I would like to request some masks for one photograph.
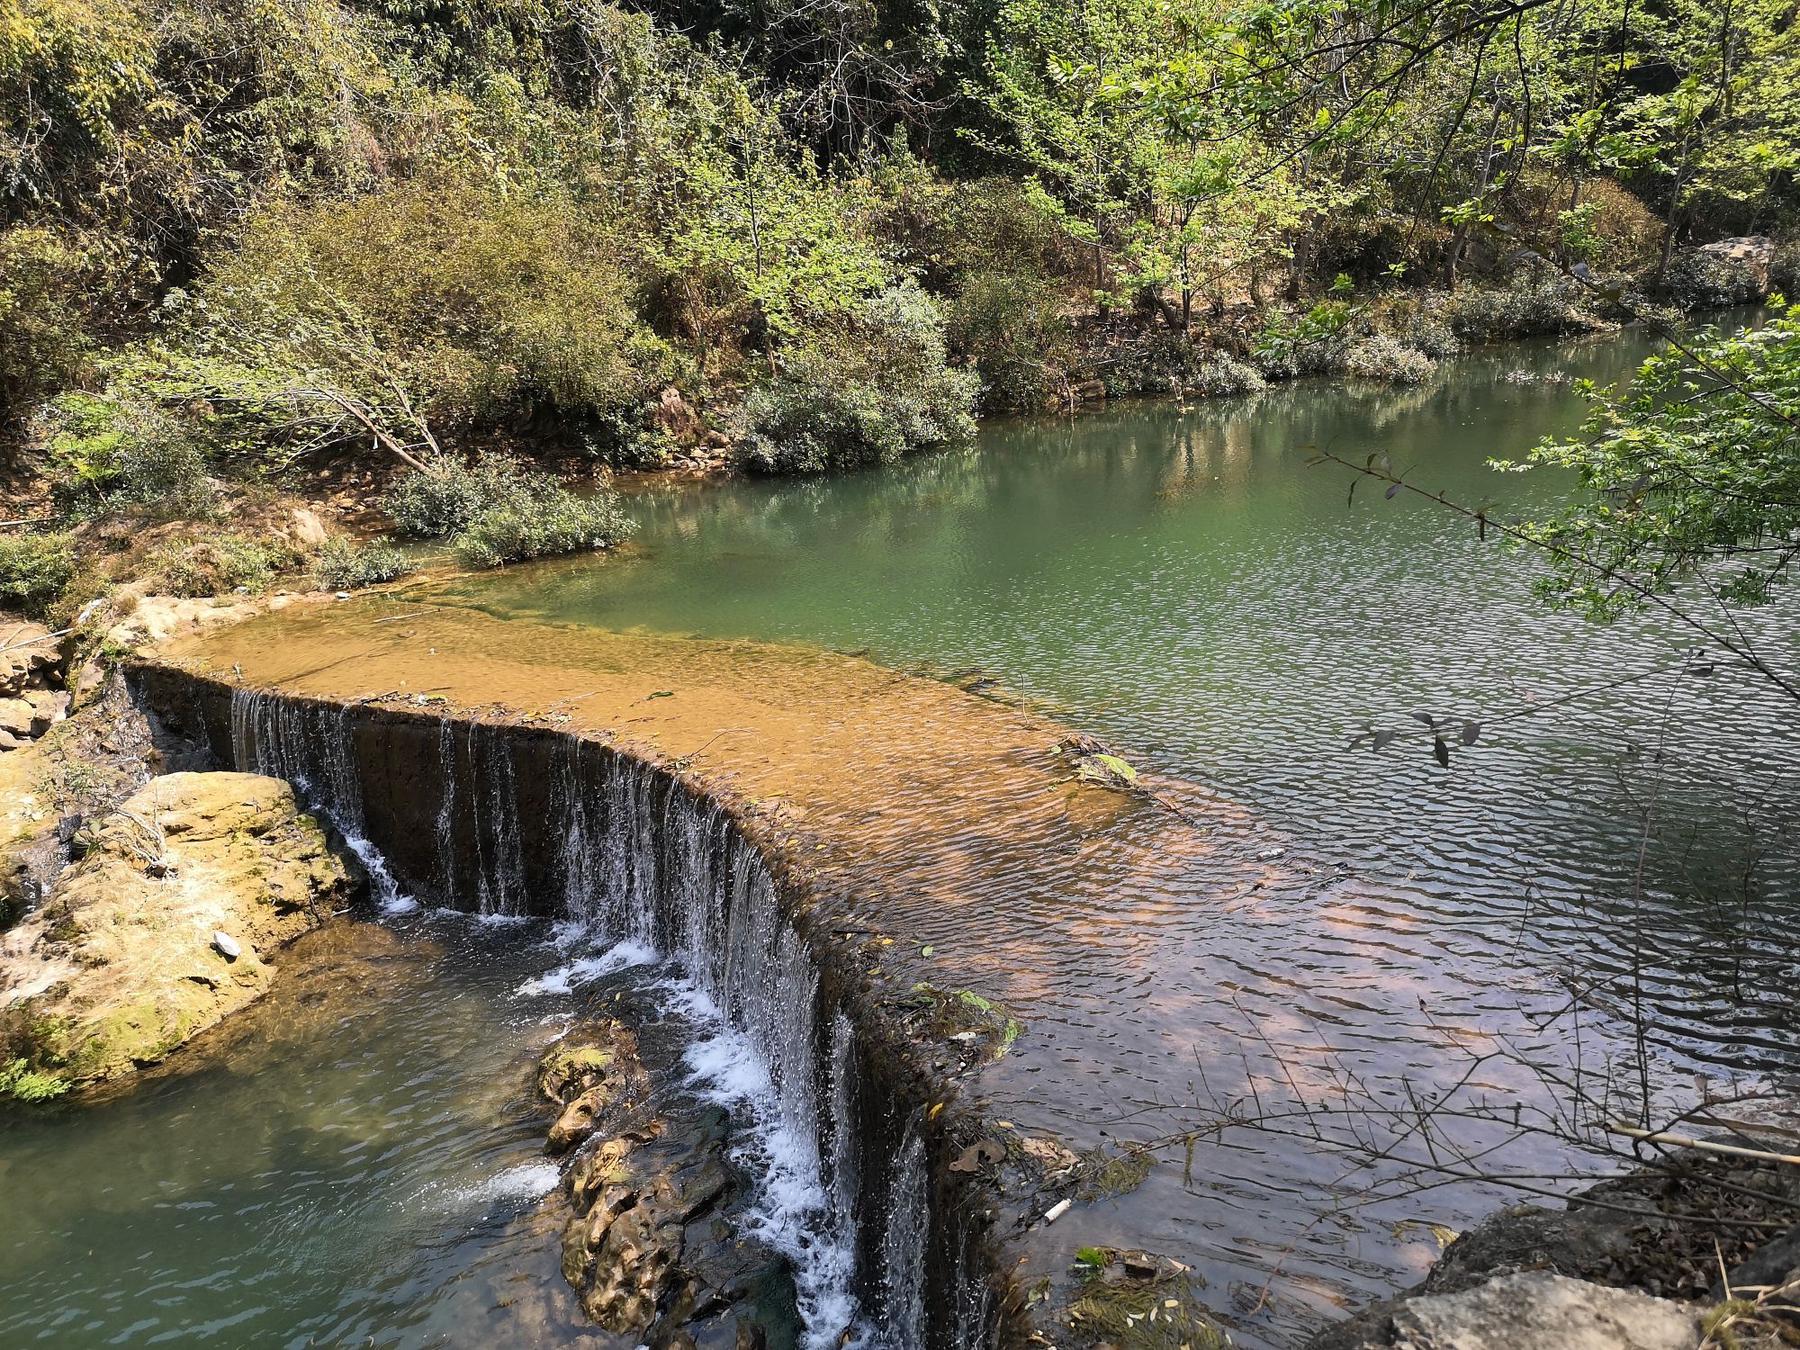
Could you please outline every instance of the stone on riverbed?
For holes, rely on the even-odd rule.
[[[82,826],[71,841],[75,857],[32,913],[0,939],[0,1029],[16,1054],[74,1084],[112,1080],[161,1059],[189,1038],[262,995],[274,977],[273,954],[348,902],[353,876],[314,819],[299,809],[290,786],[273,778],[237,773],[179,773],[152,780],[99,820]],[[229,960],[214,938],[228,933],[241,952]]]
[[[793,1275],[782,1257],[737,1231],[735,1207],[746,1195],[746,1183],[728,1154],[729,1116],[721,1107],[700,1105],[680,1094],[663,1094],[653,1111],[651,1082],[632,1032],[610,1018],[579,1022],[539,1062],[538,1083],[543,1095],[562,1108],[549,1140],[552,1154],[576,1148],[563,1177],[572,1212],[564,1227],[561,1268],[587,1316],[606,1331],[637,1336],[650,1345],[724,1346],[793,1344],[799,1330]]]
[[[565,1153],[597,1131],[604,1124],[641,1104],[648,1095],[649,1082],[637,1055],[635,1037],[619,1023],[608,1020],[577,1025],[543,1056],[538,1069],[538,1090],[562,1110],[548,1133],[547,1151],[554,1155]]]
[[[1394,1314],[1396,1350],[1692,1350],[1700,1338],[1700,1319],[1692,1307],[1633,1290],[1610,1288],[1542,1271],[1503,1276],[1457,1294],[1420,1296],[1404,1305]]]

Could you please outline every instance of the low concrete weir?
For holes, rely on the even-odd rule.
[[[605,941],[641,943],[673,959],[759,1057],[773,1086],[788,1165],[815,1197],[778,1245],[794,1260],[811,1344],[833,1345],[846,1320],[871,1344],[899,1347],[972,1347],[1001,1343],[1016,1331],[988,1222],[992,1198],[948,1166],[975,1131],[909,1039],[893,1024],[856,952],[830,929],[833,906],[754,819],[677,770],[573,732],[366,702],[343,702],[254,690],[170,667],[144,663],[131,672],[131,688],[174,753],[292,780],[370,863],[376,887],[429,904],[493,914],[581,920]]]

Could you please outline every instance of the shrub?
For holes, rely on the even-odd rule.
[[[1605,326],[1590,309],[1590,293],[1576,281],[1546,268],[1536,268],[1518,275],[1509,285],[1492,288],[1462,287],[1447,298],[1442,311],[1454,334],[1468,341],[1482,342],[1521,337],[1591,330]]]
[[[71,535],[64,533],[42,534],[0,534],[0,602],[17,607],[33,617],[41,617],[56,598],[73,579],[77,569],[75,545]]]
[[[1315,305],[1302,316],[1273,314],[1253,344],[1253,353],[1258,369],[1267,377],[1283,379],[1332,371],[1338,367],[1349,338],[1355,310],[1344,300],[1326,300]]]
[[[405,471],[382,497],[381,504],[401,534],[417,538],[443,538],[466,528],[487,504],[504,492],[511,479],[522,471],[513,459],[486,453],[471,464],[448,455],[432,462],[424,471]]]
[[[312,563],[312,575],[320,588],[334,591],[355,589],[394,580],[412,570],[412,565],[398,549],[382,539],[359,543],[343,536],[333,536],[324,543]]]
[[[512,492],[483,510],[455,539],[458,555],[470,566],[488,567],[557,554],[608,548],[629,535],[634,526],[620,511],[615,493],[604,492],[585,498],[558,486],[546,477],[531,475],[531,485]]]
[[[1778,243],[1774,251],[1770,271],[1770,287],[1792,301],[1800,298],[1800,240],[1788,240]]]
[[[280,540],[230,532],[207,537],[176,540],[161,545],[147,556],[141,573],[158,589],[176,596],[199,597],[238,592],[254,594],[268,588],[278,573],[293,566],[300,560],[290,545]]]
[[[409,377],[430,416],[481,423],[550,409],[565,419],[599,418],[640,403],[671,360],[666,345],[638,323],[631,304],[634,287],[618,254],[617,238],[598,215],[552,193],[502,195],[477,182],[439,173],[400,183],[348,203],[334,199],[316,206],[275,208],[253,221],[240,254],[226,263],[204,295],[217,320],[229,317],[280,333],[283,314],[266,312],[262,297],[274,295],[278,304],[355,313],[369,340]]]
[[[1754,302],[1763,299],[1766,289],[1760,274],[1745,261],[1698,250],[1691,250],[1675,256],[1662,279],[1660,290],[1681,310],[1704,310]]]
[[[917,448],[967,439],[974,431],[973,409],[980,377],[949,366],[942,319],[933,301],[914,286],[893,287],[868,300],[847,321],[822,327],[785,357],[779,375],[751,391],[742,410],[745,466],[764,473],[803,473],[889,462]]]
[[[23,419],[27,409],[81,377],[96,346],[90,334],[90,297],[106,288],[99,286],[100,272],[78,239],[47,229],[16,225],[0,232],[0,348],[7,356],[0,364],[0,427]]]
[[[1145,393],[1163,395],[1179,392],[1202,397],[1215,397],[1264,389],[1266,382],[1257,369],[1223,351],[1197,344],[1184,336],[1161,327],[1142,329],[1121,342],[1110,330],[1101,334],[1106,348],[1093,354],[1098,365],[1104,357],[1105,381],[1110,394]]]
[[[1376,334],[1360,339],[1344,353],[1343,371],[1353,377],[1405,384],[1416,384],[1428,379],[1435,367],[1435,362],[1423,352],[1390,335]]]
[[[946,340],[955,352],[973,362],[982,379],[981,403],[989,409],[1009,410],[1039,407],[1048,400],[1065,365],[1069,331],[1056,290],[1045,290],[1042,277],[1009,273],[982,273],[963,278],[948,306]]]
[[[217,509],[216,491],[208,473],[208,461],[192,421],[178,417],[146,398],[135,371],[122,371],[112,390],[99,395],[72,392],[57,400],[46,414],[46,435],[57,492],[68,509],[85,516],[124,506],[142,507],[166,519],[210,517]]]
[[[1452,327],[1440,313],[1433,310],[1426,310],[1415,317],[1407,326],[1405,335],[1410,344],[1434,362],[1454,357],[1461,349],[1461,343]]]
[[[425,471],[405,474],[386,495],[383,505],[405,534],[437,538],[452,536],[459,555],[472,566],[489,566],[559,553],[608,547],[630,534],[633,524],[619,511],[616,494],[604,491],[584,498],[564,488],[552,476],[527,469],[514,458],[487,452],[471,464],[445,457]]]

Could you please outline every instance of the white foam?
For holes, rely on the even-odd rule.
[[[504,1199],[526,1200],[539,1198],[553,1191],[560,1182],[560,1171],[555,1163],[547,1161],[535,1161],[508,1168],[477,1184],[466,1193],[470,1199],[486,1202]]]
[[[418,908],[418,901],[401,891],[384,857],[376,847],[358,833],[342,831],[345,844],[357,858],[367,873],[381,912],[389,914],[400,914],[412,912]]]
[[[745,1216],[744,1230],[790,1258],[794,1267],[806,1345],[814,1350],[838,1345],[840,1334],[858,1320],[857,1302],[850,1292],[856,1256],[848,1216],[833,1214],[814,1139],[803,1123],[785,1120],[780,1095],[767,1064],[744,1033],[728,1023],[712,999],[685,977],[670,977],[665,983],[672,1004],[694,1024],[696,1037],[685,1052],[691,1085],[702,1098],[734,1109],[733,1159],[756,1179],[756,1188]]]
[[[522,983],[514,992],[519,997],[569,994],[576,987],[623,969],[652,964],[661,959],[660,954],[646,944],[626,940],[597,955],[576,958]]]

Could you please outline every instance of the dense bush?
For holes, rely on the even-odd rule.
[[[1437,307],[1423,309],[1413,315],[1402,325],[1401,334],[1408,343],[1434,361],[1446,360],[1458,354],[1462,344],[1454,330]]]
[[[96,345],[87,320],[98,278],[93,261],[83,250],[82,241],[60,231],[15,225],[0,232],[0,353],[0,432],[23,420],[32,408],[79,378],[92,362]]]
[[[311,565],[312,576],[321,588],[334,591],[355,589],[394,580],[412,570],[412,565],[397,548],[383,540],[358,542],[343,536],[333,536],[321,546]]]
[[[844,321],[825,324],[786,355],[777,377],[750,391],[743,409],[744,463],[755,472],[803,473],[889,462],[917,448],[963,440],[972,434],[979,376],[948,365],[943,323],[934,301],[913,286],[894,287],[870,299]]]
[[[45,416],[46,436],[55,488],[64,505],[79,516],[124,506],[138,507],[165,518],[200,518],[212,514],[218,494],[210,478],[207,456],[191,422],[139,397],[129,375],[121,379],[119,397],[69,393],[58,399]]]
[[[1800,240],[1783,240],[1776,245],[1770,268],[1770,289],[1780,294],[1791,303],[1800,299]]]
[[[399,533],[416,538],[444,538],[465,528],[487,503],[498,498],[521,470],[516,461],[501,455],[485,454],[471,464],[447,455],[432,461],[424,471],[408,471],[399,476],[381,500],[381,506],[393,520]]]
[[[1680,309],[1686,311],[1705,310],[1755,302],[1762,299],[1766,288],[1759,273],[1744,261],[1697,250],[1692,250],[1678,255],[1672,260],[1661,281],[1660,292]]]
[[[434,175],[347,203],[270,210],[254,222],[239,254],[224,264],[204,295],[213,329],[245,324],[280,336],[289,326],[283,306],[353,313],[375,347],[389,356],[433,417],[446,422],[480,421],[548,410],[570,419],[603,417],[640,402],[662,372],[668,355],[654,335],[639,324],[631,304],[633,284],[618,254],[615,236],[587,213],[553,195],[507,196],[453,175]]]
[[[1343,357],[1343,372],[1353,377],[1402,384],[1416,384],[1428,379],[1435,368],[1435,361],[1421,350],[1387,334],[1374,334],[1358,340],[1346,350]]]
[[[35,617],[43,614],[74,577],[77,570],[76,551],[73,537],[62,533],[34,534],[0,533],[0,604],[18,608]]]
[[[1044,289],[1037,278],[979,273],[962,279],[948,305],[946,336],[952,350],[972,362],[982,380],[981,403],[989,410],[1033,409],[1045,404],[1067,370],[1068,327],[1057,291]]]
[[[534,475],[480,513],[454,540],[459,557],[471,566],[486,567],[552,555],[609,548],[628,536],[634,527],[619,508],[616,496],[606,491],[583,497],[553,484],[552,480]]]
[[[528,469],[510,457],[489,452],[470,464],[445,457],[425,470],[403,474],[382,502],[402,533],[425,538],[452,537],[461,557],[472,565],[485,566],[572,551],[605,548],[628,536],[633,526],[619,510],[616,495],[606,491],[583,497],[567,490],[551,476]]]
[[[1298,316],[1277,312],[1272,314],[1253,344],[1253,353],[1258,369],[1269,378],[1284,379],[1338,370],[1350,339],[1355,313],[1345,300],[1324,300]]]
[[[1473,343],[1522,337],[1584,331],[1606,326],[1592,311],[1593,294],[1578,282],[1541,266],[1521,273],[1509,284],[1497,287],[1463,286],[1445,299],[1443,317],[1457,336]]]
[[[1224,352],[1158,326],[1123,344],[1111,333],[1105,339],[1112,344],[1105,382],[1110,393],[1167,395],[1181,393],[1201,397],[1215,397],[1255,391],[1265,387],[1266,381],[1256,368]]]

